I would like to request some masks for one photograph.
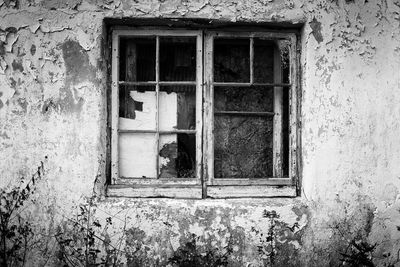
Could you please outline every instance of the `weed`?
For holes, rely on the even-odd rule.
[[[263,214],[263,218],[269,219],[269,227],[267,233],[265,234],[261,231],[253,227],[252,230],[259,238],[260,242],[260,245],[258,245],[258,251],[260,255],[264,262],[264,266],[274,266],[276,262],[276,258],[278,254],[277,241],[281,236],[285,235],[286,231],[294,232],[299,226],[297,222],[291,227],[287,226],[287,224],[280,220],[280,215],[274,210],[270,211],[264,210]]]
[[[120,262],[119,256],[121,252],[118,248],[112,245],[107,233],[107,229],[112,223],[112,217],[107,217],[103,225],[100,222],[94,215],[94,198],[90,198],[85,203],[80,205],[78,214],[73,219],[69,219],[63,227],[59,227],[55,236],[57,242],[60,248],[58,258],[62,262],[67,266],[119,266],[123,263]]]
[[[217,248],[209,250],[203,253],[200,252],[200,248],[197,244],[198,239],[200,238],[193,234],[190,239],[184,246],[180,247],[175,251],[173,257],[169,258],[168,263],[178,267],[193,267],[197,266],[206,267],[224,267],[228,266],[228,259],[230,255],[233,251],[231,247],[230,242],[224,249],[224,253],[219,252]]]
[[[344,266],[355,266],[353,267],[364,266],[371,267],[375,266],[372,261],[373,257],[372,254],[376,248],[376,244],[372,245],[365,241],[361,240],[352,239],[349,245],[344,253],[340,253],[342,257],[341,260]]]
[[[30,247],[30,242],[34,236],[31,222],[25,219],[21,215],[21,213],[26,206],[29,198],[35,191],[37,181],[41,179],[44,173],[44,165],[42,161],[41,164],[28,181],[24,177],[19,181],[19,185],[8,189],[0,189],[0,266],[16,266],[25,264],[28,250]]]

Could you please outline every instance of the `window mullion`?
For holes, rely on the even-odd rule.
[[[203,60],[203,35],[201,31],[196,38],[196,116],[196,164],[196,179],[205,186],[204,184],[203,177],[204,177],[202,168],[203,164],[203,150],[202,146],[203,142],[203,132],[202,134],[203,126],[203,68],[204,65]],[[207,195],[203,194],[201,195],[204,197]]]
[[[289,93],[289,125],[290,129],[289,142],[289,177],[291,177],[294,184],[297,182],[297,194],[300,195],[300,187],[301,181],[300,181],[298,166],[297,166],[301,151],[301,150],[298,146],[300,143],[300,133],[299,135],[300,128],[297,124],[299,119],[298,117],[301,113],[299,109],[300,108],[298,97],[297,79],[298,71],[298,55],[296,46],[297,42],[295,34],[291,38],[291,43],[289,53],[289,64],[290,62],[289,75],[291,85]]]
[[[250,37],[250,56],[249,54],[250,62],[250,84],[252,85],[254,82],[254,38],[252,37]]]
[[[111,93],[112,107],[111,116],[111,140],[112,144],[111,149],[111,160],[112,158],[111,167],[111,175],[112,183],[116,183],[119,177],[118,144],[118,135],[119,103],[119,87],[118,83],[119,77],[119,36],[113,31],[112,40],[112,88]]]
[[[206,34],[205,37],[205,57],[204,78],[205,85],[204,88],[204,121],[207,123],[204,123],[204,147],[203,145],[204,154],[203,156],[205,164],[204,165],[204,181],[205,185],[204,186],[213,184],[214,168],[214,152],[213,129],[214,125],[213,112],[213,51],[213,40],[214,36],[211,34]],[[206,188],[203,190],[206,191]]]
[[[156,154],[155,152],[156,158],[156,178],[159,179],[159,171],[160,173],[159,166],[159,150],[160,143],[159,122],[159,93],[160,83],[159,85],[160,80],[160,76],[159,72],[160,70],[159,63],[160,59],[159,61],[160,55],[159,57],[160,39],[158,35],[156,38],[156,65],[155,63],[156,71],[155,69],[156,75]]]
[[[279,86],[274,86],[274,99],[273,103],[274,108],[273,129],[273,177],[283,177],[282,162],[282,143],[283,139],[282,134],[282,129],[283,97],[283,88]],[[282,83],[282,70],[280,54],[279,48],[277,42],[274,48],[273,73],[274,79],[274,83]]]

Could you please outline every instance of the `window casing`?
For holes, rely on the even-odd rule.
[[[108,187],[108,196],[145,197],[205,198],[297,196],[299,178],[297,167],[299,149],[297,143],[298,136],[297,69],[296,34],[291,32],[190,30],[128,29],[114,29],[112,35],[111,141],[111,183]],[[182,158],[189,158],[190,167],[184,167]],[[143,68],[149,69],[144,75]],[[148,115],[140,117],[142,113]]]

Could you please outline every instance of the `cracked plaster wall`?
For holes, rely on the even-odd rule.
[[[259,0],[243,1],[221,0],[152,0],[148,1],[76,0],[63,1],[53,0],[2,0],[0,4],[0,168],[2,172],[1,186],[9,185],[19,177],[33,172],[35,165],[46,156],[48,173],[40,188],[36,208],[29,212],[36,222],[48,230],[71,213],[71,208],[94,191],[102,192],[105,179],[106,147],[106,115],[107,66],[104,57],[103,19],[107,17],[164,18],[200,18],[231,21],[304,23],[301,38],[302,108],[301,125],[302,133],[303,177],[302,196],[296,199],[253,200],[152,200],[102,199],[98,205],[99,216],[114,215],[118,217],[114,226],[116,233],[126,217],[132,240],[142,240],[147,247],[145,256],[150,264],[162,261],[176,249],[189,233],[202,235],[206,246],[223,246],[230,235],[236,243],[233,262],[238,266],[261,264],[255,248],[258,239],[252,235],[251,227],[267,223],[262,217],[263,209],[276,210],[288,225],[298,222],[301,226],[292,239],[282,239],[285,249],[279,261],[283,265],[319,266],[337,263],[340,251],[353,236],[362,236],[377,245],[375,262],[379,265],[395,262],[400,238],[397,227],[400,223],[399,202],[400,176],[400,93],[400,2],[396,0],[297,0]]]

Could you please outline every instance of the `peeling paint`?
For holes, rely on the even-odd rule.
[[[20,70],[18,71],[22,72],[24,71],[24,69],[22,63],[19,61],[14,60],[12,63],[12,67],[14,71]]]
[[[66,0],[68,1],[62,0],[45,0],[41,2],[41,5],[45,8],[52,10],[56,10],[62,8],[75,9],[81,4],[82,0]]]
[[[321,32],[322,28],[321,27],[321,23],[314,18],[313,19],[309,24],[312,30],[312,32],[311,32],[318,43],[321,43],[323,41],[323,37]]]
[[[252,0],[248,1],[214,0],[156,0],[142,1],[68,0],[0,1],[0,146],[1,186],[5,185],[28,173],[44,154],[49,155],[49,174],[39,196],[32,221],[40,228],[51,228],[69,215],[73,206],[92,194],[95,180],[98,192],[105,194],[108,147],[108,126],[109,63],[104,18],[167,18],[195,20],[202,19],[208,23],[246,22],[261,27],[262,23],[272,23],[275,27],[300,23],[304,24],[300,31],[301,92],[302,193],[299,198],[195,200],[185,199],[102,199],[96,203],[98,216],[103,218],[112,215],[114,219],[108,236],[111,240],[124,236],[122,245],[129,253],[123,256],[129,266],[161,266],[193,234],[199,236],[200,249],[222,248],[231,240],[233,247],[230,266],[263,266],[258,250],[259,240],[251,228],[258,228],[265,236],[271,224],[262,215],[264,210],[274,210],[280,215],[280,221],[277,225],[281,233],[277,242],[277,266],[339,266],[342,249],[347,247],[350,239],[359,238],[378,244],[373,256],[377,266],[391,266],[396,259],[400,243],[400,178],[400,144],[397,139],[400,134],[399,56],[400,46],[399,1],[292,1]],[[161,172],[168,176],[175,176],[178,143],[168,140],[155,155],[160,156]],[[146,123],[138,118],[145,113],[152,117],[148,99],[132,92],[134,108],[128,119]]]

